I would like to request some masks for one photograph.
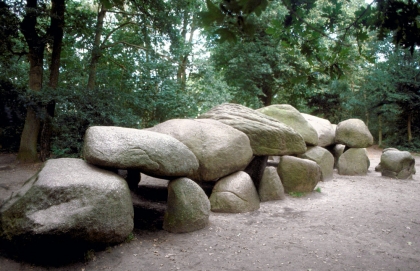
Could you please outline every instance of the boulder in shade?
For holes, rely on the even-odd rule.
[[[338,124],[336,130],[335,141],[336,143],[345,145],[350,148],[366,148],[373,145],[373,137],[365,123],[359,119],[349,119],[344,121],[343,121]]]
[[[327,150],[324,148],[318,146],[314,146],[312,147],[308,147],[308,150],[303,154],[299,155],[300,158],[308,159],[313,161],[317,163],[321,168],[322,174],[322,178],[325,182],[325,180],[329,180],[333,178],[334,164],[334,158],[332,154]]]
[[[186,145],[195,155],[199,162],[199,166],[192,174],[186,175],[195,181],[213,181],[237,171],[242,170],[246,167],[251,160],[253,154],[248,137],[242,132],[235,129],[218,121],[209,119],[201,119],[197,120],[187,119],[172,119],[157,125],[147,130],[172,136]]]
[[[180,178],[175,180],[170,181],[168,187],[168,199],[166,212],[164,218],[163,227],[166,231],[177,233],[190,232],[204,228],[208,224],[210,212],[210,203],[208,197],[197,183],[187,178]]]
[[[89,128],[86,132],[84,141],[83,154],[87,162],[97,166],[124,169],[137,169],[149,175],[159,177],[182,177],[192,174],[198,167],[198,161],[194,154],[181,142],[170,136],[155,132],[128,128],[109,126],[94,126]]]
[[[290,127],[300,134],[308,145],[318,145],[318,135],[316,130],[312,126],[297,109],[292,106],[288,104],[275,104],[258,109],[257,111],[262,113],[275,119],[281,122]]]
[[[258,192],[261,202],[277,200],[281,200],[285,198],[284,189],[281,181],[279,176],[277,172],[277,168],[275,167],[269,166],[265,168],[263,176],[259,185]]]
[[[286,193],[295,192],[300,192],[304,193],[308,192],[312,192],[319,181],[322,181],[322,174],[320,166],[316,162],[306,159],[290,156],[282,156],[279,165],[277,169],[278,173],[283,184],[284,189]]]
[[[219,121],[245,133],[249,137],[254,156],[297,154],[304,153],[306,150],[306,145],[302,136],[293,129],[276,120],[261,113],[241,105],[228,103],[227,103],[214,107],[209,111],[199,116],[199,118],[206,119],[214,119]]]
[[[361,176],[366,175],[368,171],[370,165],[370,161],[367,155],[367,152],[365,148],[350,148],[343,153],[340,157],[338,161],[338,167],[337,167],[339,175]]]
[[[258,193],[250,176],[246,172],[240,171],[219,180],[214,187],[210,197],[211,209],[213,212],[236,213],[240,213],[253,211],[259,209],[260,205],[260,201]]]

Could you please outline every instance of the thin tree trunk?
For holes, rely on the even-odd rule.
[[[49,69],[50,71],[49,83],[48,84],[52,89],[56,89],[58,85],[61,54],[62,47],[63,33],[64,22],[65,4],[65,0],[52,0],[51,23],[49,31],[51,36],[53,40],[51,61]],[[45,161],[50,155],[50,150],[52,130],[52,120],[54,116],[55,106],[55,101],[50,101],[46,107],[46,116],[43,125],[41,133],[41,150],[40,155],[41,161]]]
[[[407,126],[408,138],[408,142],[411,142],[412,140],[412,131],[411,127],[412,119],[413,115],[412,117],[412,112],[409,112],[408,118],[407,121]]]
[[[181,91],[184,92],[186,87],[186,83],[187,79],[186,74],[186,70],[188,62],[188,58],[190,55],[190,51],[186,51],[181,54],[177,73],[177,80],[181,87]],[[186,47],[192,44],[193,38],[194,33],[196,29],[196,27],[194,23],[194,18],[192,18],[191,29],[190,35],[188,41],[186,41],[187,35],[188,20],[189,16],[188,11],[184,11],[183,29],[181,33],[181,34],[183,38],[184,42],[183,46],[185,50]]]
[[[105,16],[107,11],[106,7],[103,6],[105,5],[101,5],[100,10],[98,13],[97,22],[93,47],[90,64],[89,69],[89,74],[87,86],[88,89],[94,89],[96,84],[96,77],[97,67],[99,60],[101,56],[101,39],[103,31],[103,25]]]
[[[30,65],[29,76],[29,89],[35,91],[40,91],[42,87],[43,71],[43,63],[45,43],[44,39],[39,37],[36,30],[37,18],[36,7],[37,9],[37,0],[27,0],[25,16],[20,26],[20,30],[24,36],[29,48],[28,56]],[[24,126],[21,137],[20,146],[17,159],[22,162],[35,162],[39,161],[37,154],[37,143],[40,127],[40,121],[34,108],[28,107]]]
[[[382,115],[381,113],[378,117],[378,124],[379,128],[378,133],[378,145],[381,146],[382,144]]]

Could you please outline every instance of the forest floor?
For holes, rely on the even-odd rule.
[[[85,254],[85,259],[60,266],[37,265],[6,256],[8,252],[0,251],[0,270],[142,270],[294,270],[416,270],[420,270],[420,176],[414,175],[414,180],[400,180],[383,177],[373,169],[379,163],[381,150],[372,146],[368,151],[371,165],[367,176],[340,176],[335,171],[333,180],[319,183],[320,192],[313,192],[298,198],[287,196],[285,200],[262,203],[258,211],[239,214],[229,214],[211,213],[209,226],[193,233],[175,234],[160,230],[135,230],[131,241],[99,251],[92,250]],[[14,191],[39,168],[41,164],[29,165],[18,165],[13,154],[1,154],[0,159],[0,203]],[[416,170],[420,175],[420,156],[416,156]]]

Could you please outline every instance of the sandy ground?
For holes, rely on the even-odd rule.
[[[41,266],[8,258],[5,251],[0,252],[0,270],[190,270],[321,270],[420,270],[420,177],[415,175],[413,180],[399,180],[382,177],[373,169],[379,162],[381,151],[370,147],[369,154],[371,165],[368,176],[341,176],[335,173],[333,180],[317,184],[321,192],[314,192],[299,198],[288,196],[285,200],[263,203],[258,211],[240,214],[227,214],[211,213],[210,223],[204,230],[183,234],[174,234],[161,230],[135,230],[133,240],[101,251],[88,251],[84,260],[61,266]],[[0,200],[4,199],[24,181],[34,173],[39,165],[28,165],[24,166],[13,163],[13,154],[6,158],[3,154],[0,163]],[[420,174],[420,157],[416,155],[416,171]]]

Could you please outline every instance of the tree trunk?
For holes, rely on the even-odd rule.
[[[44,39],[39,37],[36,30],[37,18],[37,14],[36,10],[37,6],[37,0],[27,0],[26,9],[26,13],[22,22],[21,21],[20,29],[25,38],[29,48],[28,58],[30,63],[29,78],[29,89],[35,91],[40,91],[42,87],[43,71],[43,63],[45,43]],[[37,154],[37,143],[40,127],[40,121],[34,108],[28,107],[24,126],[21,137],[20,146],[17,159],[22,162],[34,162],[39,161]]]
[[[378,117],[378,124],[379,128],[378,133],[378,145],[381,146],[382,144],[382,115],[381,113]]]
[[[51,23],[49,33],[51,35],[53,44],[52,45],[52,53],[50,67],[49,66],[50,73],[48,86],[55,90],[58,85],[60,62],[61,51],[62,47],[63,33],[64,22],[65,4],[65,0],[52,0]],[[45,109],[45,118],[42,129],[41,134],[41,150],[40,155],[41,161],[45,161],[50,155],[50,150],[52,130],[52,118],[54,117],[55,105],[55,101],[50,101]]]
[[[100,10],[98,13],[97,22],[94,41],[91,58],[89,69],[89,74],[87,86],[88,89],[93,89],[95,88],[96,80],[97,64],[98,66],[99,59],[101,56],[101,38],[103,31],[103,25],[105,16],[107,11],[106,7],[103,6],[105,5],[101,5]]]
[[[413,115],[412,112],[409,112],[408,118],[407,121],[407,126],[408,138],[408,142],[411,142],[412,140],[412,132],[411,127],[412,119]]]
[[[190,49],[186,50],[185,49],[188,45],[188,47],[192,44],[193,38],[194,33],[196,29],[196,27],[194,23],[194,18],[192,18],[191,29],[190,35],[188,41],[186,41],[187,35],[187,30],[188,24],[189,14],[187,10],[184,11],[183,28],[181,34],[183,38],[183,51],[181,54],[179,64],[178,63],[177,80],[181,87],[181,91],[183,92],[185,91],[187,78],[186,75],[186,70],[188,62],[188,58],[190,55]]]
[[[260,95],[259,98],[262,102],[264,106],[268,106],[272,104],[273,93],[272,92],[271,88],[267,86],[262,86],[262,91],[264,95]]]

